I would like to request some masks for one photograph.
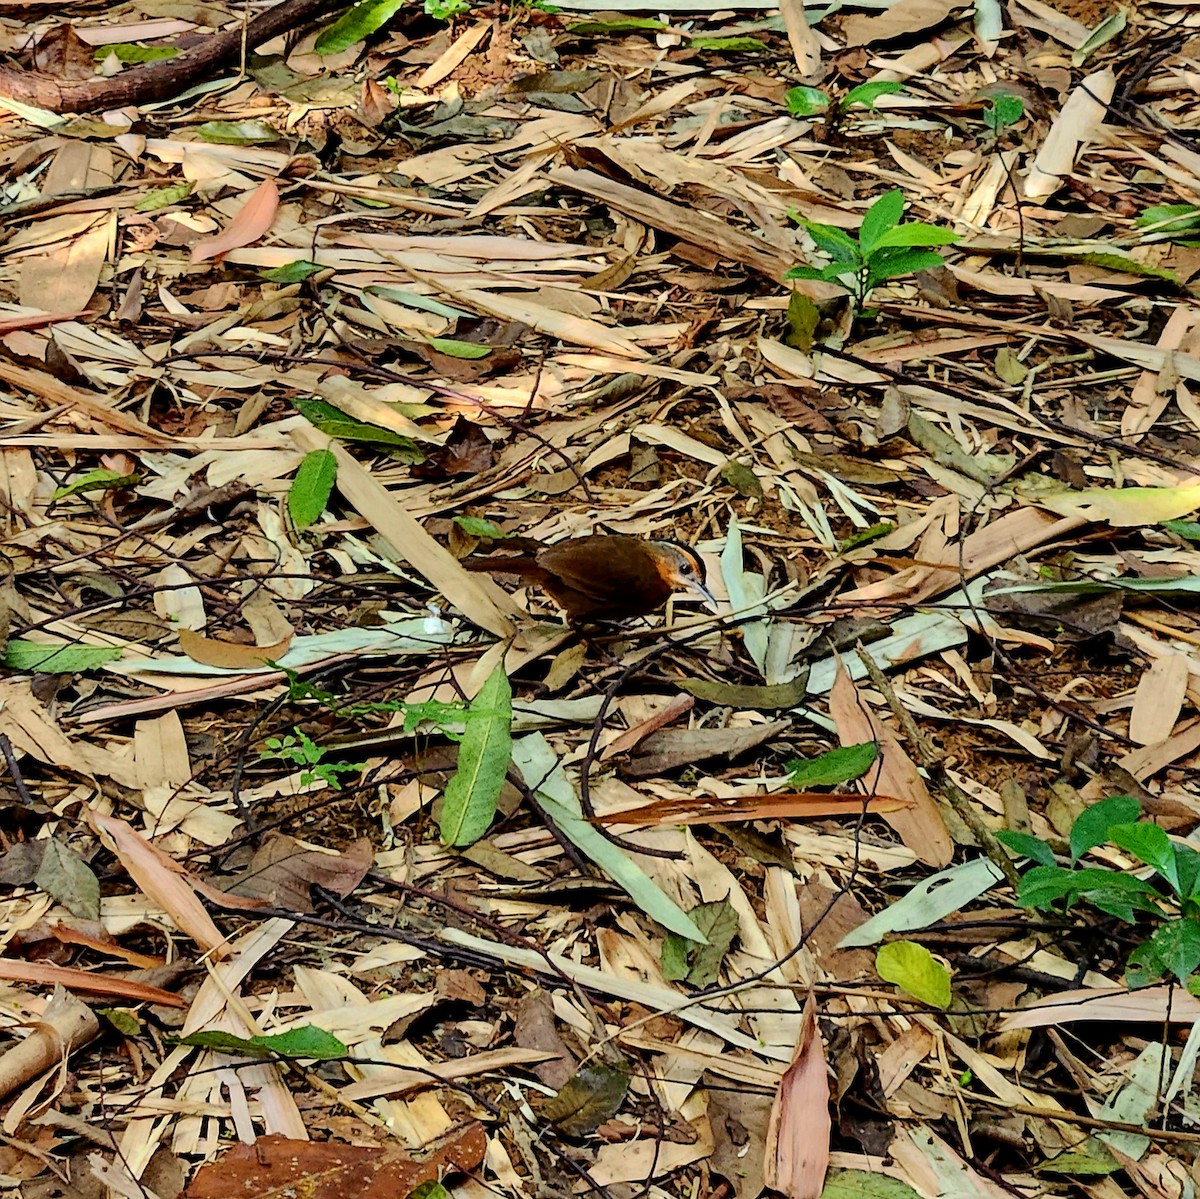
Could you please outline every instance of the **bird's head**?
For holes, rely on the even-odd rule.
[[[672,540],[658,540],[650,543],[654,552],[655,565],[661,577],[675,590],[687,592],[703,601],[712,611],[716,611],[716,602],[705,583],[706,572],[703,560],[693,548]]]

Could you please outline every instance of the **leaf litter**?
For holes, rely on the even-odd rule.
[[[710,1196],[1191,1195],[1195,1163],[1200,864],[1197,457],[1200,446],[1195,58],[1200,16],[1166,2],[1117,11],[1074,0],[957,9],[938,0],[864,0],[836,10],[705,0],[513,5],[283,2],[254,16],[219,5],[2,13],[0,431],[2,845],[4,1193],[337,1194]],[[597,532],[681,540],[701,555],[717,612],[678,607],[622,625],[570,628],[534,583],[501,584],[460,564],[473,551],[534,546]]]

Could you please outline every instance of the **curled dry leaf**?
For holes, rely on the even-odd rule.
[[[816,1021],[815,1000],[811,992],[805,1004],[795,1057],[781,1080],[771,1112],[766,1141],[764,1178],[767,1186],[791,1199],[819,1199],[829,1163],[831,1125],[828,1076],[824,1046]]]
[[[245,204],[223,231],[210,238],[200,240],[192,247],[191,262],[197,263],[216,259],[233,250],[247,246],[257,241],[271,228],[279,208],[279,196],[278,189],[273,179],[267,178],[250,196]]]
[[[268,663],[277,661],[287,652],[292,640],[291,635],[276,643],[268,646],[249,645],[217,640],[180,627],[177,631],[180,647],[189,658],[203,665],[235,670],[258,670],[264,668]]]

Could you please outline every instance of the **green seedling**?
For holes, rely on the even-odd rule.
[[[786,273],[785,279],[819,280],[836,283],[850,293],[857,312],[861,312],[874,288],[885,281],[942,265],[942,255],[927,247],[952,244],[959,237],[953,231],[919,222],[900,222],[904,207],[903,192],[896,188],[880,197],[866,212],[856,237],[839,228],[807,220],[794,211],[788,214],[809,233],[818,250],[831,260],[823,267],[795,266]]]
[[[1020,121],[1025,115],[1023,100],[1014,95],[1005,93],[996,96],[990,100],[984,110],[983,119],[985,124],[996,138],[1007,129]]]
[[[1017,894],[1018,903],[1033,910],[1064,913],[1082,903],[1132,926],[1144,919],[1155,927],[1127,958],[1126,979],[1132,987],[1146,986],[1167,977],[1180,981],[1194,994],[1200,993],[1200,980],[1195,973],[1200,964],[1200,851],[1172,840],[1160,826],[1140,817],[1140,802],[1129,796],[1115,796],[1083,810],[1069,833],[1069,865],[1061,865],[1048,843],[1027,833],[1003,832],[996,834],[1006,846],[1031,860],[1032,865],[1022,874]],[[1092,849],[1105,843],[1118,847],[1148,868],[1147,877],[1107,867],[1083,867],[1079,860]]]
[[[361,772],[366,764],[340,761],[329,761],[325,760],[326,750],[297,728],[294,733],[279,737],[267,737],[266,748],[261,753],[261,758],[278,760],[295,767],[303,768],[300,778],[301,786],[307,786],[318,780],[335,791],[342,789],[338,775]]]
[[[829,94],[817,88],[806,86],[798,86],[791,89],[785,94],[784,101],[789,114],[798,118],[815,116],[832,109],[839,114],[859,105],[874,112],[878,99],[885,95],[902,93],[905,89],[902,84],[892,81],[871,81],[859,85],[849,91],[835,106]]]

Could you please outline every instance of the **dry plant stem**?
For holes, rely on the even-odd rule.
[[[1155,1129],[1149,1126],[1106,1120],[1065,1111],[1042,1108],[1031,1105],[1014,1104],[975,1092],[959,1091],[962,1098],[996,1107],[1000,1107],[1015,1114],[1032,1116],[1106,1131],[1132,1133],[1158,1142],[1192,1144],[1200,1143],[1200,1132],[1195,1132]]]
[[[45,1009],[44,1018],[28,1036],[0,1057],[0,1097],[6,1096],[40,1074],[54,1068],[76,1049],[91,1042],[100,1034],[100,1023],[89,1007],[61,988],[57,986],[55,993]]]
[[[211,78],[216,71],[266,42],[346,5],[346,0],[284,0],[253,20],[210,36],[191,54],[127,70],[111,79],[62,82],[48,76],[0,66],[0,95],[56,112],[82,112],[167,100],[193,85]]]
[[[939,756],[917,727],[910,714],[900,702],[889,682],[861,642],[855,649],[872,682],[882,694],[903,730],[919,762],[941,794],[967,826],[988,858],[1000,869],[1010,886],[1017,889],[1020,878],[1015,866],[1005,850],[981,818],[970,798],[947,776]]]

